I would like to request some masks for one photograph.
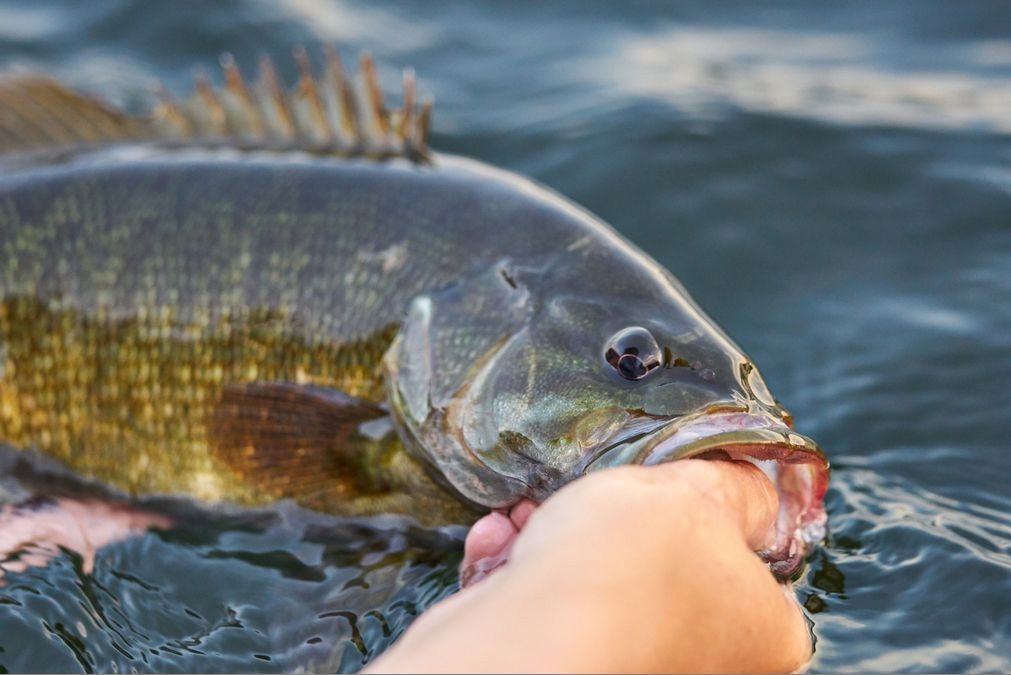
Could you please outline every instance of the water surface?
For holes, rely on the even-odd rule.
[[[628,2],[398,3],[307,0],[145,3],[10,0],[0,7],[0,66],[44,69],[129,108],[143,107],[154,78],[181,94],[196,68],[211,68],[226,49],[250,72],[260,52],[270,54],[291,82],[291,46],[337,42],[347,56],[364,47],[374,52],[391,91],[403,65],[417,68],[421,91],[437,98],[434,146],[516,170],[544,182],[602,216],[673,271],[717,322],[756,360],[775,394],[794,412],[799,430],[819,440],[833,459],[829,540],[796,584],[817,635],[814,671],[1010,671],[1011,667],[1011,460],[1008,453],[1011,351],[1011,8],[1006,3],[848,3],[843,7],[735,2],[712,5]],[[426,605],[455,590],[459,532],[423,532],[398,521],[342,523],[286,506],[249,520],[221,518],[171,532],[154,533],[102,549],[94,575],[84,575],[74,554],[12,578],[0,591],[0,667],[10,670],[354,670],[390,643]],[[372,610],[354,615],[340,610],[351,601]]]

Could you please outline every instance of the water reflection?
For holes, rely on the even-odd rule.
[[[356,671],[391,643],[425,607],[456,589],[462,530],[422,530],[400,518],[350,520],[324,517],[283,503],[278,508],[255,515],[223,516],[210,511],[198,512],[189,504],[181,527],[130,539],[101,549],[93,574],[84,574],[80,556],[64,550],[46,566],[8,575],[0,596],[0,616],[6,653],[0,654],[2,666],[11,671],[61,670],[230,671]]]
[[[677,26],[646,37],[637,35],[616,46],[617,56],[625,65],[621,71],[599,69],[613,76],[612,86],[626,95],[655,97],[696,114],[719,104],[728,104],[744,110],[814,119],[848,125],[882,125],[928,129],[966,129],[1011,133],[1011,88],[1004,74],[971,73],[946,70],[883,70],[873,59],[880,56],[878,42],[864,34],[759,30],[739,27],[711,28]]]

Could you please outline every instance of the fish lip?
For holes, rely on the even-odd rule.
[[[776,487],[780,505],[773,536],[759,553],[779,579],[788,579],[801,567],[808,552],[825,537],[826,516],[823,500],[829,482],[829,462],[820,448],[813,440],[792,430],[782,418],[762,410],[708,412],[677,418],[661,428],[640,438],[607,448],[586,465],[585,473],[620,465],[637,464],[648,466],[690,458],[750,461],[766,473]]]

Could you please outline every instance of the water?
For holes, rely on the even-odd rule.
[[[225,49],[250,71],[259,53],[270,53],[291,81],[290,46],[336,41],[348,55],[366,46],[375,53],[391,91],[403,64],[417,68],[421,91],[437,96],[434,147],[479,158],[533,176],[598,213],[674,271],[707,310],[758,363],[771,387],[796,416],[799,431],[819,439],[833,459],[829,539],[796,586],[818,637],[813,671],[1011,671],[1011,453],[1007,452],[1011,338],[1011,11],[1005,3],[846,3],[845,8],[796,4],[553,3],[331,2],[309,0],[146,3],[7,0],[0,8],[0,65],[42,68],[129,107],[141,106],[154,77],[181,93],[196,67],[211,67]],[[9,670],[229,670],[354,669],[389,643],[423,607],[454,590],[459,533],[426,533],[385,521],[372,527],[336,522],[284,506],[252,522],[221,520],[111,545],[101,551],[94,576],[81,575],[80,560],[68,552],[48,568],[19,575],[0,589],[0,665]],[[363,616],[334,614],[353,593],[366,593],[375,612]]]

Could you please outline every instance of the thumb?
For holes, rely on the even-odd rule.
[[[549,559],[561,567],[572,566],[585,568],[580,559],[590,556],[605,567],[604,559],[615,565],[625,565],[630,555],[644,563],[648,557],[659,565],[673,556],[683,555],[689,542],[704,542],[718,535],[723,543],[754,551],[763,547],[774,530],[779,502],[775,488],[758,468],[747,462],[700,460],[689,459],[651,467],[625,466],[608,469],[574,481],[546,500],[530,517],[512,548],[509,568],[528,562],[543,569]]]
[[[769,537],[775,535],[774,529],[779,509],[779,498],[775,487],[768,477],[755,465],[746,461],[683,460],[663,467],[667,473],[663,478],[676,481],[702,494],[704,498],[713,501],[718,508],[732,518],[750,549],[757,550],[769,544]]]

